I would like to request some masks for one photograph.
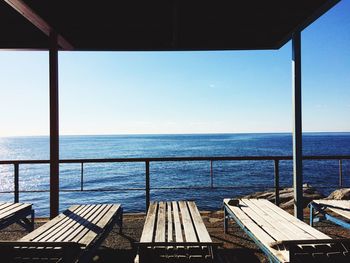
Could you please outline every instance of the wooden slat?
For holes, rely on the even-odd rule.
[[[298,219],[290,214],[267,200],[262,199],[258,199],[258,204],[263,203],[267,206],[272,208],[277,213],[286,218],[292,223],[301,229],[307,232],[311,235],[316,239],[325,239],[330,238],[330,237],[314,228],[303,222]]]
[[[121,207],[120,204],[115,204],[117,205],[111,205],[107,207],[109,208],[108,211],[102,217],[98,219],[97,218],[92,222],[100,229],[105,229],[105,228],[111,220],[116,214]],[[87,246],[97,237],[93,235],[96,234],[92,231],[89,231],[83,238],[78,241],[80,243],[78,244],[83,244]],[[77,239],[77,241],[79,237],[73,239],[73,241]]]
[[[15,203],[1,203],[0,206],[0,212],[1,214],[1,210],[5,208],[14,204]]]
[[[175,237],[175,241],[178,242],[183,242],[183,238],[181,224],[181,220],[179,215],[178,204],[178,203],[174,201],[172,202],[173,212],[174,219]]]
[[[66,239],[66,237],[70,236],[74,231],[82,225],[83,225],[87,218],[95,212],[95,207],[99,207],[102,205],[95,206],[87,205],[83,205],[84,209],[83,212],[79,212],[72,215],[69,219],[65,221],[61,228],[57,229],[54,231],[48,236],[46,236],[44,240],[39,240],[41,241],[54,242],[68,241],[70,239]]]
[[[70,221],[73,217],[74,219],[78,213],[82,212],[87,210],[87,207],[82,205],[81,205],[73,212],[70,211],[70,210],[63,215],[65,215],[64,218],[63,218],[53,226],[45,230],[39,235],[32,239],[32,241],[37,241],[37,242],[41,241],[43,242],[48,241],[48,239],[54,235],[66,226],[66,223]]]
[[[151,203],[149,207],[146,219],[141,237],[140,242],[152,242],[154,232],[156,215],[157,211],[157,203]]]
[[[2,215],[12,210],[13,209],[18,208],[16,207],[20,207],[24,204],[18,203],[14,203],[10,205],[3,209],[2,210],[0,215],[3,217]]]
[[[289,235],[282,232],[272,223],[267,221],[256,212],[255,213],[254,208],[250,207],[246,202],[247,201],[246,199],[242,199],[240,204],[242,204],[241,209],[245,214],[249,217],[261,228],[267,233],[272,236],[275,240],[286,240],[291,239]]]
[[[100,218],[104,216],[108,211],[110,209],[111,205],[101,204],[99,205],[90,205],[91,210],[90,211],[86,216],[86,217],[81,218],[83,219],[77,223],[73,232],[68,233],[70,234],[59,238],[58,241],[70,241],[80,243],[80,240],[90,231],[94,232],[94,236],[95,236],[101,232],[103,230],[98,228],[96,224]]]
[[[22,238],[20,241],[32,241],[35,237],[39,236],[43,233],[50,229],[50,228],[55,227],[56,224],[65,218],[68,218],[63,214],[59,214],[58,216],[51,220],[35,230],[30,233]],[[68,210],[72,212],[73,212],[80,207],[77,205],[73,205],[75,206],[71,206]]]
[[[295,225],[293,220],[292,216],[288,217],[284,217],[279,214],[277,210],[282,208],[276,206],[272,207],[266,205],[266,202],[270,202],[266,199],[264,202],[260,202],[256,199],[250,199],[248,200],[244,199],[245,204],[246,203],[267,221],[274,225],[275,228],[279,229],[279,231],[288,236],[290,240],[297,239],[316,239],[312,235],[303,229]],[[300,222],[302,224],[306,224],[301,221]]]
[[[184,234],[187,242],[194,242],[198,241],[196,235],[191,218],[185,201],[179,201],[179,207],[180,209],[183,222]]]
[[[172,211],[172,207],[171,202],[167,202],[167,241],[169,242],[173,242],[173,228]]]
[[[155,242],[165,242],[165,222],[166,206],[165,202],[159,202],[158,216],[157,219],[156,229],[155,238]]]
[[[241,205],[245,205],[240,199],[239,204],[239,206],[232,206],[228,205],[228,203],[230,199],[224,199],[224,203],[229,210],[234,214],[244,227],[248,229],[262,245],[263,245],[273,254],[281,260],[281,262],[285,262],[289,260],[289,255],[287,251],[281,251],[274,249],[270,247],[270,244],[276,241],[276,240],[255,223],[249,216],[242,211],[241,206]]]
[[[199,241],[204,242],[212,242],[212,241],[209,234],[203,221],[196,205],[195,202],[191,201],[186,203],[188,203],[188,205],[189,209],[192,216],[193,221],[199,240]]]
[[[348,219],[350,219],[350,200],[314,200],[314,202],[321,205],[323,204],[327,206],[331,206],[333,207],[328,207],[326,208]],[[345,209],[347,210],[344,210]]]
[[[3,219],[11,215],[13,215],[21,211],[28,209],[30,209],[31,205],[29,204],[18,204],[20,205],[12,206],[11,205],[11,209],[6,210],[8,211],[3,212],[5,209],[1,212],[0,217],[0,219]]]

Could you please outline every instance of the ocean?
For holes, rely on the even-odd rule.
[[[167,135],[60,136],[60,159],[101,158],[133,158],[215,156],[292,156],[292,135],[287,133],[277,134],[201,134]],[[150,162],[151,200],[195,200],[199,208],[205,210],[216,210],[221,208],[222,198],[238,196],[269,189],[274,186],[274,162],[270,161],[213,161],[213,188],[210,188],[210,161],[162,162]],[[145,163],[84,163],[84,191],[80,191],[81,164],[60,164],[60,211],[73,204],[92,203],[122,203],[126,212],[136,212],[145,211],[145,191],[139,188],[145,188]],[[20,191],[32,191],[20,193],[20,202],[33,202],[36,216],[49,216],[49,192],[35,192],[49,189],[49,164],[21,164],[19,168]],[[49,160],[49,137],[42,137],[14,137],[0,138],[0,160]],[[303,155],[350,155],[350,133],[305,133],[303,137]],[[321,161],[309,160],[303,163],[304,182],[317,187],[326,195],[338,187],[339,163],[334,160]],[[13,201],[13,194],[4,192],[13,190],[13,165],[0,165],[0,201]],[[280,187],[290,187],[292,183],[292,161],[280,161]],[[350,183],[350,161],[343,161],[344,184],[349,187]],[[185,189],[189,187],[196,187],[196,189]],[[139,190],[122,190],[135,188]],[[109,191],[97,191],[103,189]],[[173,189],[179,187],[184,189]]]

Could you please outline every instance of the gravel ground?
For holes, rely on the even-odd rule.
[[[268,262],[267,258],[243,231],[232,221],[230,221],[228,234],[223,233],[223,211],[217,211],[215,212],[202,212],[201,214],[204,222],[213,240],[217,242],[222,242],[224,246],[220,246],[218,252],[222,262]],[[93,260],[95,262],[133,262],[137,251],[137,247],[135,242],[139,241],[141,234],[145,218],[145,214],[125,214],[123,222],[123,234],[119,234],[119,230],[114,228],[102,245]],[[321,231],[329,235],[334,238],[350,238],[350,231],[329,223],[318,223],[314,226]],[[16,240],[27,234],[22,228],[16,225],[13,225],[0,231],[0,240]],[[37,219],[35,226],[36,228],[43,224],[47,220],[43,219]],[[305,208],[305,222],[308,222],[308,210]]]

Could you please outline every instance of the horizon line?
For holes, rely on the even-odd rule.
[[[292,131],[286,131],[282,132],[280,131],[276,132],[270,131],[272,132],[205,132],[183,133],[116,133],[114,134],[110,133],[102,134],[104,133],[98,134],[60,134],[59,136],[93,136],[136,136],[157,135],[214,135],[245,134],[292,134]],[[50,137],[50,135],[48,134],[41,134],[37,135],[3,135],[5,136],[0,135],[0,138],[10,138],[31,137]],[[350,133],[350,131],[304,131],[301,133]]]

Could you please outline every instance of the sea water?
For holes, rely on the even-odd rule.
[[[131,158],[220,156],[292,156],[292,135],[287,133],[277,134],[200,134],[170,135],[136,135],[60,136],[60,159],[103,158]],[[274,184],[274,162],[270,161],[213,161],[213,188],[211,188],[210,161],[162,162],[150,162],[150,172],[151,200],[195,200],[199,208],[209,210],[220,209],[223,198],[243,195],[272,188]],[[145,210],[145,163],[84,163],[84,191],[80,191],[81,164],[60,164],[60,211],[73,204],[92,203],[122,203],[126,212],[139,212]],[[47,216],[49,212],[49,193],[35,191],[47,191],[49,187],[49,164],[20,164],[19,169],[19,176],[20,191],[20,201],[33,203],[37,216]],[[0,139],[0,160],[49,160],[49,137],[8,137]],[[350,133],[304,133],[303,138],[303,155],[350,155]],[[304,182],[317,187],[321,193],[328,194],[339,186],[339,162],[335,160],[308,160],[303,163]],[[0,165],[0,192],[12,191],[14,182],[14,165]],[[292,161],[280,161],[280,185],[284,187],[292,187]],[[343,161],[344,184],[350,186],[350,161]],[[13,193],[0,193],[0,201],[13,201]]]

